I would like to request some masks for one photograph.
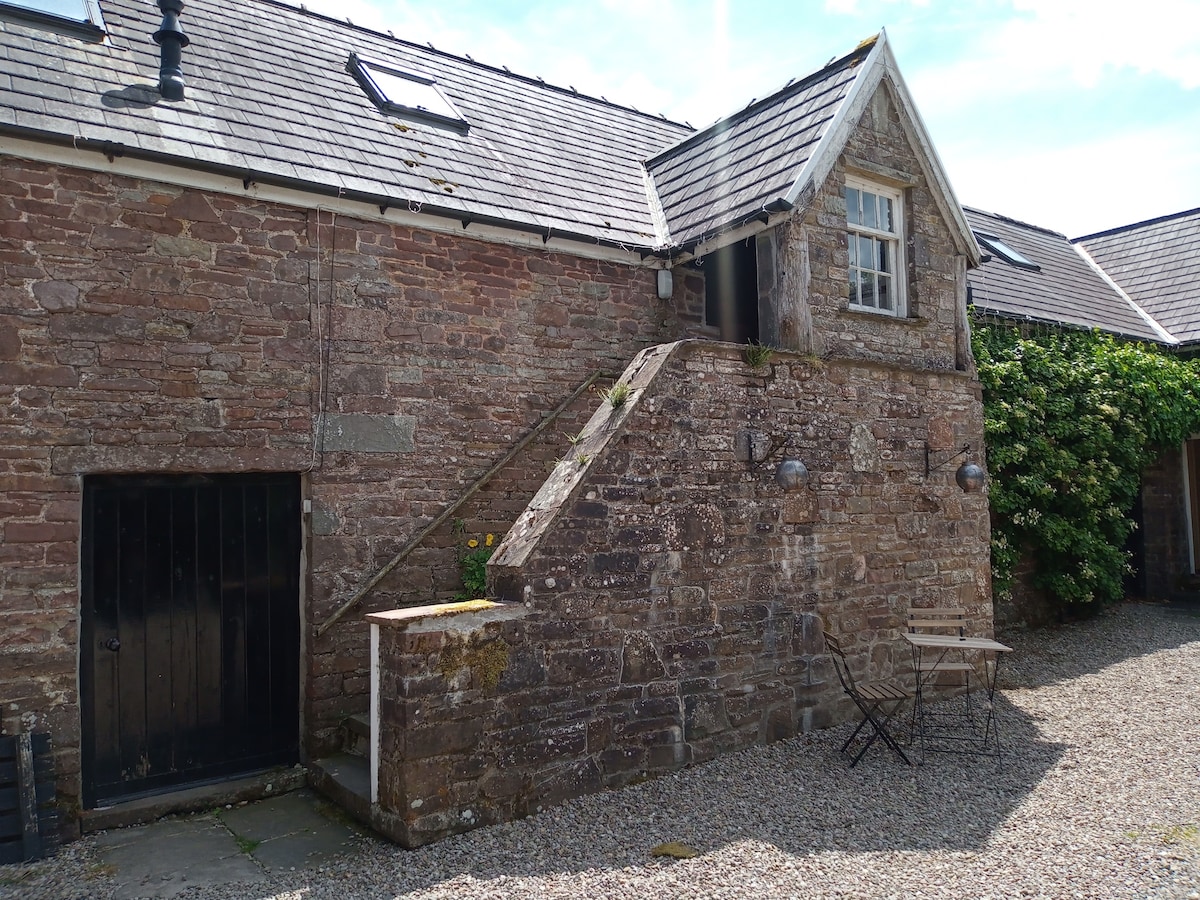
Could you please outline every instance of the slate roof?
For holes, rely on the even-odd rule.
[[[738,225],[761,213],[764,207],[787,194],[823,137],[862,69],[860,65],[873,48],[874,41],[866,41],[855,51],[814,74],[783,89],[663,151],[646,162],[663,209],[670,240],[682,244],[694,243],[727,227]]]
[[[182,57],[189,99],[181,103],[163,102],[156,91],[160,52],[151,38],[162,18],[151,0],[100,0],[106,37],[87,27],[45,28],[0,9],[0,132],[205,169],[242,178],[431,213],[643,251],[686,248],[795,202],[804,185],[821,181],[860,107],[885,73],[928,158],[942,202],[970,259],[977,251],[966,226],[995,235],[1040,265],[1040,271],[1022,270],[996,258],[969,274],[973,302],[983,312],[1104,329],[1132,337],[1176,343],[1200,340],[1200,209],[1082,238],[1074,246],[1062,235],[978,210],[961,212],[881,32],[848,55],[696,134],[687,126],[299,9],[276,0],[189,0],[180,21],[191,40]],[[433,79],[470,124],[466,133],[385,114],[374,105],[347,68],[352,52],[372,62]],[[1091,265],[1083,249],[1144,308],[1135,304]]]
[[[156,90],[160,53],[151,38],[162,18],[151,0],[99,0],[109,38],[103,42],[54,32],[0,14],[0,54],[12,76],[0,76],[0,131],[175,162],[246,178],[454,217],[643,250],[671,249],[719,233],[772,209],[788,209],[799,175],[821,176],[813,156],[841,112],[873,49],[887,45],[882,33],[839,60],[697,134],[684,125],[270,0],[189,0],[180,21],[191,42],[182,55],[188,100],[178,104],[161,100]],[[352,52],[371,62],[433,79],[470,125],[466,134],[379,111],[346,68]],[[895,65],[889,54],[876,53],[877,68]]]
[[[1013,318],[1094,328],[1133,338],[1162,341],[1168,337],[1150,322],[1145,314],[1092,266],[1065,235],[980,210],[963,207],[972,230],[979,234],[995,236],[1039,267],[1038,272],[1018,267],[995,255],[968,273],[971,301],[979,312]]]
[[[497,221],[543,233],[562,233],[612,244],[653,245],[656,236],[641,161],[691,132],[689,127],[629,109],[268,0],[189,0],[180,21],[191,42],[182,54],[188,99],[175,105],[157,98],[159,51],[151,37],[163,18],[156,5],[146,0],[100,0],[108,41],[87,41],[0,18],[0,130],[122,145],[131,153],[183,161],[225,172],[254,173],[255,180],[291,184],[480,221]],[[346,68],[352,50],[364,58],[434,79],[471,125],[466,135],[385,115],[371,101]]]
[[[1200,208],[1074,239],[1119,286],[1180,343],[1200,342]]]

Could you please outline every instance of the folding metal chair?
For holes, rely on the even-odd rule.
[[[965,651],[949,651],[931,658],[919,653],[915,655],[916,674],[921,688],[935,683],[963,688],[966,708],[970,709],[970,676],[974,669],[973,663],[969,662]],[[962,608],[908,608],[907,613],[907,628],[910,633],[928,633],[953,635],[961,638],[965,636],[966,610]],[[952,677],[948,680],[942,677],[948,674]]]
[[[859,684],[854,678],[839,640],[828,631],[823,631],[825,644],[845,693],[853,700],[863,717],[856,729],[841,747],[842,753],[846,751],[866,726],[870,725],[870,734],[851,761],[851,767],[855,766],[876,740],[881,738],[907,765],[911,762],[888,729],[888,724],[903,703],[912,696],[909,691],[893,682],[881,681]]]

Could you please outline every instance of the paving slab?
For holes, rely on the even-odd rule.
[[[170,898],[190,887],[227,884],[232,882],[265,880],[263,867],[241,851],[234,837],[215,815],[208,814],[185,819],[164,820],[155,823],[107,832],[96,838],[101,860],[112,868],[117,885],[113,900],[132,900],[136,898]]]
[[[327,802],[308,790],[301,790],[279,797],[219,812],[222,822],[242,843],[259,863],[270,869],[296,869],[314,866],[353,848],[362,833],[344,821]]]
[[[189,817],[163,819],[147,825],[116,829],[97,835],[97,847],[101,862],[110,867],[117,884],[114,900],[173,897],[187,888],[266,880],[270,871],[311,868],[354,848],[364,833],[346,822],[328,802],[306,789],[280,796]]]

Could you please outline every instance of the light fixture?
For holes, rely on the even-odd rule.
[[[671,270],[667,269],[659,269],[657,272],[657,297],[662,300],[667,300],[671,298],[673,293],[673,276]]]
[[[980,491],[986,483],[986,475],[982,467],[972,462],[964,461],[955,472],[955,481],[962,490],[967,493],[972,493]],[[971,445],[967,443],[936,465],[931,466],[930,457],[932,451],[927,441],[924,446],[925,454],[925,477],[945,466],[953,460],[971,451]]]
[[[804,463],[797,459],[788,458],[780,462],[776,470],[775,479],[778,485],[786,492],[802,489],[807,484],[809,476],[808,470]]]

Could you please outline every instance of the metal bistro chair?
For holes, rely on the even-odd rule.
[[[975,668],[967,659],[965,651],[944,652],[935,658],[927,658],[921,653],[916,654],[915,662],[916,674],[922,686],[928,685],[936,681],[940,684],[962,685],[969,710],[970,675]],[[907,628],[910,633],[925,633],[948,634],[961,638],[965,636],[966,610],[962,608],[908,608],[907,613]],[[947,680],[941,677],[948,674],[952,677]]]
[[[842,752],[846,751],[866,726],[870,725],[870,735],[851,761],[851,767],[855,766],[871,746],[880,738],[907,764],[911,762],[888,729],[888,724],[903,703],[912,696],[909,691],[892,682],[878,681],[860,685],[854,678],[839,640],[828,631],[823,631],[825,644],[845,693],[853,700],[863,717],[858,726],[841,747]]]
[[[975,668],[968,659],[965,650],[944,650],[938,655],[927,655],[918,648],[913,650],[916,684],[916,695],[910,724],[914,735],[920,734],[923,746],[933,719],[943,726],[949,725],[952,720],[962,727],[972,722],[972,710],[970,677]],[[907,610],[907,628],[910,633],[936,634],[965,637],[966,612],[964,608],[928,607],[914,607]],[[934,711],[929,709],[927,690],[935,685],[959,691],[961,695],[954,704],[939,704]]]

